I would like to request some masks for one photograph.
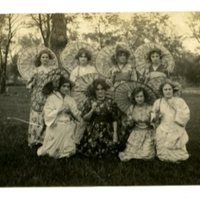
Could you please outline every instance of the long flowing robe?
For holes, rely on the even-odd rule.
[[[51,70],[55,68],[51,67],[46,67],[42,66],[35,69],[33,75],[31,79],[28,83],[27,88],[30,89],[31,89],[31,105],[29,121],[30,122],[28,130],[28,145],[30,146],[40,144],[42,144],[44,137],[44,128],[45,128],[43,116],[42,111],[46,99],[45,95],[42,94],[41,89],[42,91],[42,86],[45,80],[47,80],[48,75]],[[36,98],[39,98],[41,103],[40,105],[38,104]]]
[[[188,159],[189,155],[186,148],[186,145],[189,139],[187,133],[185,129],[185,127],[190,118],[190,111],[186,103],[182,98],[176,97],[172,97],[171,99],[167,100],[163,98],[156,100],[153,106],[152,111],[152,118],[158,118],[159,116],[160,122],[156,130],[156,145],[157,155],[160,160],[164,161],[168,161],[175,162],[184,160]]]
[[[124,151],[119,153],[119,159],[123,161],[127,161],[131,159],[152,159],[155,155],[154,136],[154,132],[151,126],[150,125],[150,120],[151,106],[145,104],[142,106],[135,106],[134,108],[133,104],[129,109],[127,113],[127,119],[131,125],[133,123],[133,127],[128,139],[125,150]]]
[[[72,155],[76,152],[76,148],[74,134],[75,134],[76,124],[75,119],[80,117],[79,116],[79,112],[77,108],[77,106],[73,98],[67,95],[66,95],[64,99],[59,92],[54,92],[53,94],[49,96],[45,104],[44,109],[44,118],[46,126],[45,136],[43,144],[38,150],[37,152],[38,156],[47,155],[51,157],[57,158],[68,157]],[[64,113],[58,114],[59,109],[64,105],[67,109],[68,107],[70,109],[70,113],[62,112]]]

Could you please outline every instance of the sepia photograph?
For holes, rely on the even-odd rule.
[[[200,11],[170,11],[98,12],[38,12],[20,13],[10,12],[0,13],[0,187],[48,187],[133,186],[195,186],[200,184],[200,122],[200,109],[199,105],[200,93]]]

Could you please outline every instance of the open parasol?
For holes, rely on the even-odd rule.
[[[112,89],[112,83],[108,80],[104,79],[106,78],[105,77],[97,73],[92,73],[94,74],[87,74],[78,78],[76,82],[75,87],[73,89],[71,94],[73,98],[74,98],[77,103],[79,109],[82,109],[83,104],[84,104],[88,97],[87,94],[88,87],[92,84],[95,79],[101,78],[106,80],[107,85],[108,84]],[[108,91],[108,94],[107,94],[110,98],[112,95],[112,91]]]
[[[157,96],[158,97],[160,97],[161,93],[160,95],[160,88],[161,84],[162,84],[168,79],[164,76],[157,76],[159,77],[155,77],[150,79],[149,80],[146,84],[153,89]]]
[[[155,43],[145,43],[137,48],[134,53],[135,57],[136,67],[137,71],[141,74],[145,73],[144,72],[150,65],[151,64],[148,58],[150,52],[155,49],[159,49],[161,52],[161,60],[162,64],[166,70],[166,71],[171,72],[173,71],[175,64],[174,60],[171,54],[166,48],[159,44]]]
[[[25,49],[19,53],[19,56],[17,64],[18,70],[20,74],[24,80],[29,81],[31,78],[34,72],[35,67],[36,69],[35,62],[36,58],[40,51],[41,52],[43,50],[47,50],[52,55],[53,59],[50,59],[49,62],[49,66],[53,66],[58,67],[58,62],[56,56],[53,52],[53,51],[46,47],[42,46],[37,46],[39,47],[33,47]]]
[[[82,42],[70,42],[72,43],[68,43],[65,48],[62,52],[60,57],[62,65],[70,74],[72,71],[78,64],[77,59],[76,61],[75,57],[80,49],[83,48],[87,49],[91,54],[91,65],[95,65],[95,61],[97,53],[97,51],[95,47],[90,44]]]
[[[114,65],[112,61],[112,57],[115,56],[116,52],[116,48],[119,47],[120,47],[128,51],[129,51],[130,54],[128,62],[129,64],[133,65],[134,61],[134,57],[130,48],[127,44],[123,43],[117,43],[116,45],[108,46],[104,47],[98,54],[96,60],[96,67],[98,72],[106,77],[109,77],[109,71],[113,66]]]
[[[126,113],[129,108],[132,104],[131,98],[130,97],[132,92],[135,88],[140,87],[144,88],[148,95],[149,99],[149,103],[153,104],[152,103],[157,99],[156,93],[153,91],[154,90],[147,85],[139,82],[133,81],[129,82],[125,82],[120,84],[115,90],[114,97],[115,101],[122,112]]]

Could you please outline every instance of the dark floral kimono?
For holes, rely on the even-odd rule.
[[[83,137],[80,144],[78,148],[80,152],[87,156],[96,157],[101,157],[102,155],[109,154],[117,153],[117,144],[113,144],[113,122],[117,122],[118,114],[118,110],[117,105],[111,100],[113,99],[106,98],[102,101],[99,101],[95,99],[88,99],[85,103],[83,107],[82,116],[83,116],[88,113],[91,109],[94,102],[96,102],[97,106],[96,110],[92,115],[90,119],[87,123],[87,127]]]

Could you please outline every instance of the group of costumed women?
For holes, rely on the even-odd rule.
[[[101,158],[108,155],[118,156],[121,161],[127,161],[133,159],[142,159],[146,160],[155,158],[157,156],[161,161],[178,162],[190,158],[186,148],[188,137],[185,127],[190,117],[190,111],[186,103],[180,96],[180,84],[171,80],[170,77],[174,67],[174,62],[170,52],[159,44],[149,43],[141,45],[133,54],[127,45],[120,43],[113,46],[109,46],[105,47],[98,52],[91,45],[81,42],[72,42],[67,45],[61,54],[60,59],[63,67],[59,67],[55,54],[50,49],[46,48],[35,51],[36,59],[33,59],[33,51],[27,51],[19,57],[18,67],[22,76],[27,82],[27,86],[31,93],[31,107],[28,134],[28,143],[30,147],[37,146],[37,156],[47,155],[54,158],[68,158],[77,153],[90,157],[96,157]]]

